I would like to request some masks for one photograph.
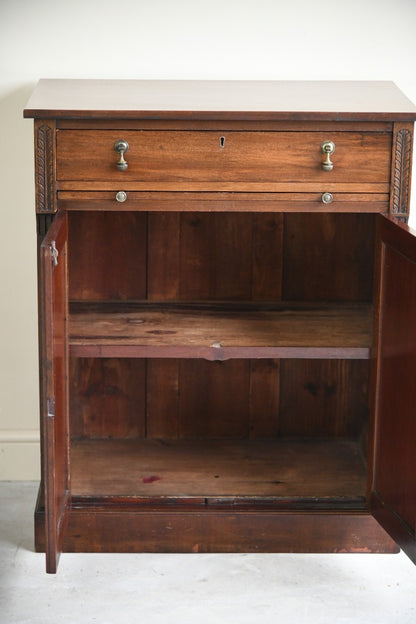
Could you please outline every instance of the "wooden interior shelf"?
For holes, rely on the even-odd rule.
[[[195,503],[236,502],[246,500],[256,502],[289,499],[315,500],[319,498],[345,502],[364,501],[366,485],[366,471],[358,443],[348,439],[294,439],[279,438],[256,440],[80,440],[72,442],[72,491],[74,496],[129,496],[149,499],[192,499]]]
[[[289,303],[268,305],[250,304],[215,304],[211,305],[195,304],[117,304],[111,303],[89,304],[71,304],[70,325],[70,337],[71,355],[77,357],[115,357],[202,358],[210,360],[223,360],[235,358],[323,358],[368,359],[372,338],[372,306],[368,304]]]

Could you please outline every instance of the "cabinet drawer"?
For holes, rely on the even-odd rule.
[[[326,212],[355,213],[388,212],[388,201],[389,197],[387,193],[280,193],[186,192],[100,191],[58,191],[58,202],[61,209],[73,211],[139,211],[162,212],[258,212]]]
[[[205,131],[156,131],[140,130],[124,131],[90,130],[62,130],[57,132],[57,176],[59,181],[76,181],[89,183],[89,189],[100,181],[100,189],[122,187],[124,182],[133,183],[136,190],[238,190],[264,190],[275,191],[283,183],[316,185],[316,191],[329,185],[336,191],[336,185],[348,184],[351,191],[359,190],[362,184],[387,184],[390,176],[391,135],[387,133],[357,132],[279,132]],[[325,158],[320,146],[326,141],[333,141],[336,150],[330,157],[333,164],[332,171],[324,171],[321,166]],[[128,142],[128,149],[124,156],[128,166],[123,172],[116,166],[120,156],[113,147],[120,138]]]

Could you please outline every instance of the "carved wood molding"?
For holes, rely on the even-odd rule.
[[[409,187],[412,149],[412,134],[410,130],[406,128],[402,128],[395,134],[394,157],[392,181],[392,210],[393,214],[407,214],[409,210],[409,197],[410,189]]]
[[[54,129],[48,125],[42,124],[37,127],[36,136],[35,170],[36,184],[36,211],[39,213],[46,213],[55,212],[55,207],[54,194],[55,189],[54,176]]]

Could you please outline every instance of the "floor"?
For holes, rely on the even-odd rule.
[[[79,624],[96,622],[102,624],[129,624],[140,621],[149,624],[277,624],[347,624],[414,624],[416,620],[416,567],[403,555],[267,555],[249,554],[223,555],[150,555],[62,554],[58,575],[46,575],[44,571],[44,556],[33,552],[32,529],[32,514],[37,491],[37,483],[0,482],[0,624]]]

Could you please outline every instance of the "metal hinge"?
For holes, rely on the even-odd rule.
[[[47,398],[47,417],[50,418],[54,418],[55,416],[55,400],[52,396],[52,398]]]
[[[51,244],[51,254],[53,266],[57,266],[58,264],[58,259],[59,253],[56,247],[56,245],[55,241],[52,241]]]

